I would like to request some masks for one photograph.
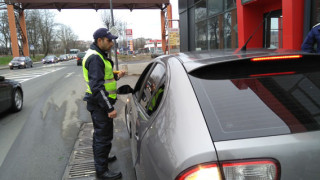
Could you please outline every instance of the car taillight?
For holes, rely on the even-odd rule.
[[[79,56],[78,58],[77,56],[77,60],[80,60]]]
[[[289,75],[297,73],[293,71],[291,72],[283,72],[273,73],[259,74],[254,74],[250,75],[250,77],[254,77],[265,76],[269,76],[284,75]]]
[[[210,180],[219,180],[223,179],[221,178],[219,170],[217,164],[203,164],[205,165],[201,165],[188,169],[176,178],[176,180]]]
[[[253,179],[266,180],[274,180],[278,179],[279,175],[279,168],[275,162],[271,160],[253,160],[255,161],[226,162],[222,162],[221,165],[223,169],[223,173],[224,179],[229,180],[249,180]],[[215,163],[200,165],[188,169],[179,175],[176,180],[214,180],[222,180],[222,176],[219,169],[218,165]]]
[[[242,180],[250,179],[269,180],[274,180],[278,178],[278,170],[276,163],[272,161],[266,160],[263,160],[259,161],[241,162],[223,163],[223,168],[225,179],[229,179]]]
[[[258,61],[269,61],[278,60],[282,60],[297,59],[302,58],[302,55],[285,55],[281,56],[275,56],[261,57],[253,58],[250,60],[255,62]]]

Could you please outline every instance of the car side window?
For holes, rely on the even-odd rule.
[[[133,94],[134,94],[137,99],[139,96],[140,91],[142,88],[142,87],[144,80],[148,74],[148,73],[153,65],[153,63],[150,63],[144,70],[142,73],[135,86]]]
[[[153,69],[144,86],[143,89],[142,95],[140,101],[141,106],[144,108],[148,115],[151,115],[158,107],[162,98],[162,97],[164,90],[165,71],[165,67],[161,64],[157,64],[154,69]]]

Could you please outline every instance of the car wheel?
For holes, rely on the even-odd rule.
[[[15,89],[13,94],[12,101],[12,106],[11,108],[13,112],[17,112],[21,110],[23,105],[23,97],[21,89],[17,88],[19,89]]]
[[[13,70],[13,68],[10,68],[10,70]]]
[[[33,67],[32,63],[31,65],[31,69]]]

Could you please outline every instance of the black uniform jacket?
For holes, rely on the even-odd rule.
[[[104,85],[105,81],[104,79],[105,73],[105,65],[103,61],[100,57],[99,55],[94,54],[90,56],[89,56],[86,61],[85,63],[85,67],[88,71],[89,85],[92,92],[92,94],[86,93],[84,98],[83,100],[88,102],[88,110],[98,108],[106,109],[108,112],[112,112],[114,109],[113,105],[116,101],[114,99],[108,98],[108,93],[105,89]],[[90,49],[94,50],[101,54],[107,60],[111,63],[113,69],[114,64],[112,60],[108,58],[107,57],[107,53],[104,52],[94,43],[90,45]],[[116,80],[118,79],[117,74],[114,74]]]

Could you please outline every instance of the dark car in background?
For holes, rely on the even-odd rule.
[[[76,57],[77,62],[77,66],[81,66],[82,65],[82,61],[84,57],[86,54],[86,52],[79,52],[77,55],[77,59]]]
[[[46,57],[42,59],[42,63],[45,64],[50,63],[54,63],[58,62],[58,57],[54,55],[50,55],[46,56]]]
[[[1,113],[10,109],[11,110],[14,112],[20,111],[22,109],[23,103],[23,92],[21,84],[15,81],[6,79],[2,76],[0,76],[0,113]]]
[[[149,180],[224,179],[258,179],[271,180],[288,179],[293,180],[308,179],[320,179],[320,69],[319,55],[303,53],[298,51],[270,50],[258,50],[242,52],[234,52],[227,49],[218,51],[181,53],[177,56],[169,55],[159,57],[147,66],[141,75],[133,89],[127,86],[118,87],[118,94],[132,93],[128,97],[125,109],[125,119],[131,143],[132,161],[138,180]]]
[[[67,61],[68,60],[68,56],[65,54],[59,56],[59,61]]]
[[[23,56],[21,57],[14,57],[9,64],[9,68],[11,69],[16,68],[20,68],[18,69],[22,68],[33,67],[33,62],[31,58],[27,56]]]

